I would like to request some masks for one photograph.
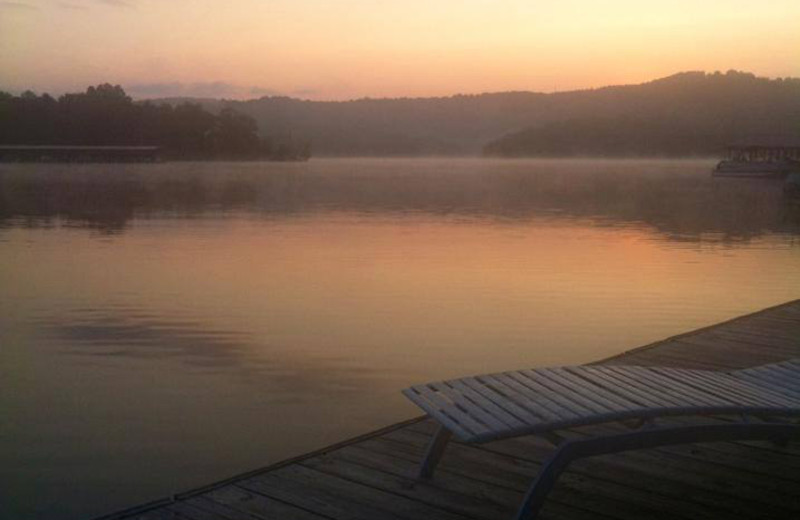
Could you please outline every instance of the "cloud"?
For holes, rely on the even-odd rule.
[[[0,1],[0,9],[4,9],[22,11],[29,11],[38,10],[38,7],[25,3],[20,2]]]
[[[301,89],[292,90],[291,94],[292,96],[305,99],[313,97],[321,93],[319,90],[312,88],[305,88]]]
[[[251,87],[249,93],[255,96],[261,97],[266,96],[275,96],[281,94],[277,91],[271,89],[255,86]]]
[[[85,5],[68,2],[59,2],[58,6],[64,9],[79,10],[86,10],[87,8]]]
[[[170,97],[226,98],[231,99],[245,99],[270,95],[278,95],[275,90],[257,86],[248,87],[221,81],[214,82],[197,82],[193,83],[171,82],[162,82],[124,85],[125,90],[128,94],[137,99],[146,99]]]
[[[57,6],[64,9],[85,11],[91,8],[91,4],[95,5],[100,4],[111,7],[133,9],[137,7],[136,0],[76,0],[74,1],[62,1],[58,2]]]
[[[110,6],[117,7],[128,8],[132,8],[136,7],[134,0],[96,0],[102,3]]]

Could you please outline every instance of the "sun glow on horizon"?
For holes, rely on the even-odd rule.
[[[349,99],[361,97],[412,97],[515,90],[554,91],[647,81],[683,70],[744,70],[771,77],[800,75],[800,4],[794,0],[776,0],[756,7],[743,0],[712,1],[701,4],[687,0],[643,4],[630,0],[613,0],[601,3],[581,0],[552,3],[518,0],[444,0],[433,3],[417,0],[399,1],[237,0],[224,4],[207,0],[159,2],[152,0],[54,2],[50,0],[22,0],[0,4],[0,89],[59,92],[79,90],[100,82],[120,83],[136,97],[180,95],[245,98],[274,94],[313,99]]]

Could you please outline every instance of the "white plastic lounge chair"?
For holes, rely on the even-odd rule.
[[[800,436],[800,425],[791,419],[800,416],[800,359],[729,372],[634,366],[572,366],[526,370],[483,375],[412,386],[402,392],[440,424],[432,439],[420,467],[419,478],[430,479],[452,434],[466,442],[479,443],[528,434],[541,434],[556,444],[557,448],[544,464],[525,496],[516,516],[518,520],[535,517],[561,472],[575,459],[616,452],[672,444],[729,440],[770,440],[781,443]],[[556,432],[561,429],[624,420],[637,420],[638,428],[633,431],[568,440],[559,437]],[[687,426],[655,426],[656,418],[678,416],[733,416],[735,420],[715,420]]]

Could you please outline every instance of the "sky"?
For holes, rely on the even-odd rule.
[[[518,90],[551,92],[648,81],[684,70],[742,70],[769,77],[800,76],[800,0],[485,0],[110,0],[0,0],[0,89],[18,93],[26,89],[54,94],[84,90],[87,86],[107,82],[121,85],[135,98],[174,96],[221,97],[243,99],[276,94],[318,100],[340,100],[367,97],[415,97]]]

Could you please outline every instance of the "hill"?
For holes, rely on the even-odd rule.
[[[800,130],[800,79],[769,79],[730,70],[726,73],[685,72],[647,83],[549,94],[526,92],[493,93],[432,98],[368,99],[339,102],[308,101],[284,97],[268,97],[247,101],[205,101],[203,105],[212,110],[228,106],[255,119],[263,135],[291,135],[311,140],[316,155],[477,155],[483,152],[493,155],[558,155],[565,154],[638,155],[717,154],[721,146],[733,141],[798,139]],[[576,134],[588,145],[567,146]],[[646,144],[630,144],[638,139]]]
[[[484,148],[484,154],[498,156],[672,156],[719,155],[728,144],[741,143],[787,144],[800,142],[800,79],[769,80],[744,73],[730,72],[725,74],[684,73],[634,87],[602,89],[582,98],[578,96],[571,107],[562,107],[558,117],[541,119],[538,123],[490,142]]]

